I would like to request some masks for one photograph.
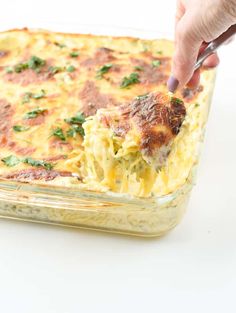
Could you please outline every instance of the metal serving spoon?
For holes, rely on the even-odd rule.
[[[197,61],[194,67],[194,70],[196,70],[200,67],[201,67],[204,61],[211,55],[216,52],[218,48],[230,39],[236,32],[236,24],[234,25],[233,25],[225,32],[217,38],[209,43],[207,46],[199,56]]]

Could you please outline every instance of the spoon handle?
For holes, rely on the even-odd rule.
[[[194,70],[198,69],[202,65],[206,58],[212,54],[223,44],[231,37],[236,33],[236,24],[234,25],[233,25],[225,32],[217,38],[209,43],[207,46],[199,56],[197,61],[194,67]]]

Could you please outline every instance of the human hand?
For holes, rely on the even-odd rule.
[[[187,82],[189,87],[193,87],[198,85],[200,77],[200,71],[198,70],[194,72],[194,66],[198,57],[199,52],[206,46],[206,42],[209,42],[215,39],[228,29],[232,25],[236,23],[236,0],[177,0],[176,24],[175,35],[175,53],[173,58],[172,75],[168,81],[168,88],[172,93],[179,87],[183,87]],[[213,54],[204,61],[204,66],[209,67],[214,67],[218,65],[219,59],[217,55]]]

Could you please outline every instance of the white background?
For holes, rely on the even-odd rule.
[[[199,172],[197,185],[194,189],[187,214],[181,224],[168,235],[160,239],[145,240],[113,235],[19,222],[0,220],[0,313],[79,313],[96,312],[101,313],[156,312],[192,312],[236,312],[235,294],[236,286],[236,187],[235,179],[236,169],[236,102],[235,98],[236,78],[236,43],[221,49],[221,59],[213,102]],[[113,1],[74,1],[70,0],[54,1],[28,1],[24,0],[18,1],[9,0],[1,2],[0,19],[0,27],[12,27],[22,24],[26,26],[41,25],[50,22],[70,22],[92,24],[117,25],[159,30],[173,30],[175,0]]]

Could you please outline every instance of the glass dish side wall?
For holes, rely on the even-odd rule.
[[[92,193],[88,194],[84,193],[79,196],[78,192],[72,193],[58,189],[54,194],[47,188],[33,187],[27,188],[27,185],[20,184],[16,190],[13,183],[6,182],[0,184],[0,217],[60,225],[114,232],[143,236],[161,236],[179,223],[185,211],[191,191],[193,180],[193,174],[192,176],[180,190],[173,194],[155,199],[142,199],[130,200],[124,197],[118,197],[102,195]]]

